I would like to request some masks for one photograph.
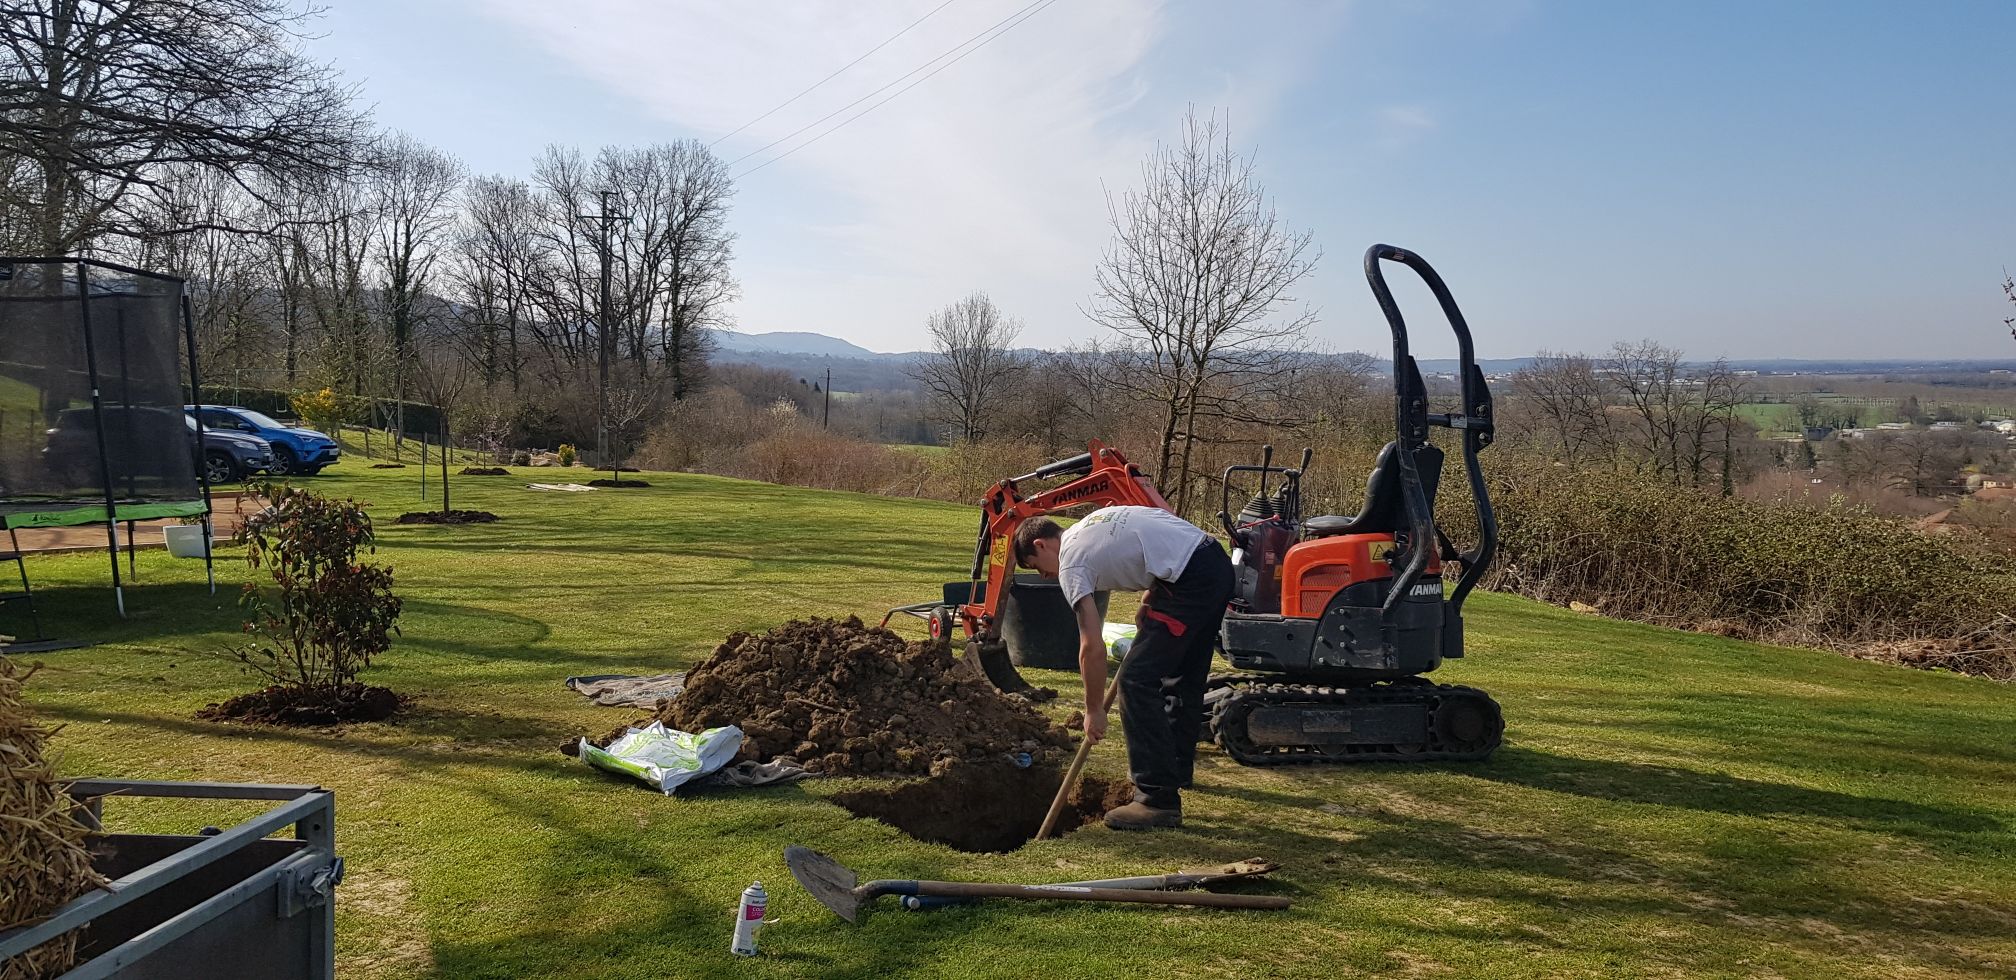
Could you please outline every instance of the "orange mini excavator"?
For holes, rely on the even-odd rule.
[[[1242,764],[1481,759],[1498,748],[1504,727],[1500,707],[1476,688],[1435,683],[1422,676],[1464,653],[1462,607],[1494,556],[1498,531],[1477,455],[1493,441],[1493,404],[1464,319],[1440,277],[1418,254],[1379,244],[1365,254],[1365,275],[1392,331],[1396,437],[1379,453],[1358,515],[1302,518],[1300,480],[1311,456],[1305,450],[1300,467],[1275,466],[1269,449],[1258,466],[1229,467],[1221,522],[1234,547],[1235,593],[1220,634],[1222,652],[1239,673],[1214,675],[1206,697],[1211,737]],[[1009,544],[1021,522],[1058,511],[1119,504],[1168,507],[1152,483],[1119,452],[1094,441],[1087,452],[1000,482],[985,495],[970,580],[945,584],[942,600],[892,609],[927,619],[934,637],[964,636],[968,663],[1004,691],[1038,697],[1014,664],[1073,669],[1077,647],[1076,622],[1054,584],[1015,574]],[[1458,339],[1460,402],[1455,412],[1431,414],[1425,381],[1410,351],[1407,327],[1380,270],[1385,260],[1407,265],[1427,283]],[[1480,540],[1468,550],[1457,551],[1436,520],[1436,501],[1445,454],[1428,440],[1436,426],[1457,431]],[[1258,475],[1259,487],[1235,519],[1230,513],[1231,481],[1241,474]],[[1076,479],[1038,489],[1030,485],[1065,477]],[[1461,569],[1445,592],[1445,573]]]
[[[981,503],[981,517],[969,580],[945,584],[941,600],[894,608],[882,620],[884,626],[897,612],[925,618],[933,638],[963,639],[968,664],[980,670],[997,689],[1035,699],[1055,694],[1032,687],[1017,671],[1015,665],[1076,669],[1077,623],[1055,584],[1016,573],[1011,544],[1017,528],[1027,520],[1072,510],[1118,505],[1170,508],[1150,480],[1119,451],[1092,439],[1085,453],[1049,463],[1027,474],[1002,480],[989,489]],[[1064,477],[1077,477],[1059,485],[1030,487]],[[1097,596],[1103,613],[1105,595]]]
[[[1311,456],[1305,449],[1300,468],[1274,467],[1268,449],[1260,465],[1228,467],[1222,523],[1234,546],[1235,594],[1221,631],[1222,650],[1239,674],[1214,676],[1206,697],[1213,736],[1229,756],[1244,764],[1482,759],[1501,743],[1503,720],[1498,704],[1480,689],[1432,682],[1421,676],[1464,654],[1462,606],[1494,556],[1498,532],[1478,457],[1493,439],[1492,399],[1474,356],[1469,328],[1442,279],[1420,256],[1392,246],[1375,245],[1365,253],[1365,274],[1392,332],[1396,436],[1377,456],[1359,515],[1301,518],[1300,478]],[[1381,272],[1381,261],[1399,262],[1417,273],[1433,293],[1458,340],[1460,404],[1454,413],[1430,414],[1427,387],[1410,350],[1406,324]],[[1445,454],[1428,440],[1434,426],[1457,431],[1480,541],[1458,552],[1437,522],[1435,506]],[[1257,474],[1261,485],[1236,519],[1228,513],[1232,479],[1239,473]],[[1460,574],[1445,595],[1445,571],[1459,565]],[[1269,495],[1266,481],[1277,474],[1283,482]]]

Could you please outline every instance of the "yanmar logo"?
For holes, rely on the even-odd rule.
[[[1067,492],[1061,493],[1057,499],[1059,504],[1064,504],[1097,494],[1104,493],[1111,490],[1110,479],[1102,479],[1096,482],[1071,489]]]
[[[1438,582],[1416,584],[1410,590],[1409,595],[1414,596],[1442,595],[1443,590],[1442,583]]]

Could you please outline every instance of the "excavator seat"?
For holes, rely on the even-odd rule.
[[[1381,451],[1370,474],[1364,507],[1356,517],[1329,515],[1305,519],[1301,526],[1306,537],[1316,538],[1345,534],[1374,533],[1394,533],[1405,528],[1407,522],[1400,473],[1395,456],[1398,451],[1396,443],[1389,442]],[[1424,492],[1432,514],[1444,460],[1443,451],[1432,445],[1425,445],[1415,453],[1416,465],[1421,474]]]

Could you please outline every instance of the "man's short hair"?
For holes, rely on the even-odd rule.
[[[1029,563],[1035,543],[1040,540],[1061,538],[1062,528],[1055,521],[1048,518],[1037,518],[1023,522],[1015,532],[1013,545],[1016,564],[1025,567],[1034,567]]]

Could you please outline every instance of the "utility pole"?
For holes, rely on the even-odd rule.
[[[831,369],[827,368],[825,376],[824,403],[822,418],[822,430],[826,429],[830,421],[831,381]]]
[[[626,217],[611,211],[610,200],[616,191],[604,189],[598,192],[600,200],[600,213],[592,215],[578,215],[578,219],[594,221],[599,225],[598,248],[600,287],[600,295],[597,330],[598,368],[597,411],[597,464],[607,462],[607,428],[606,423],[607,393],[614,336],[611,321],[611,230],[614,222]]]

